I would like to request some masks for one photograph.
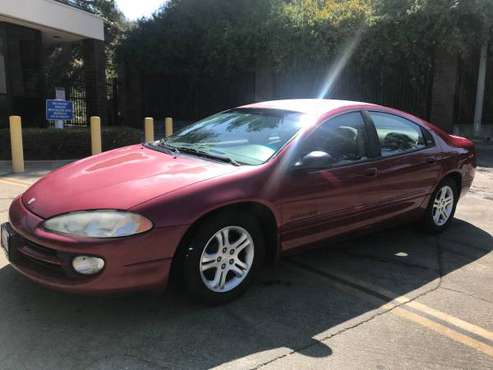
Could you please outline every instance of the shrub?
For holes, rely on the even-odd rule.
[[[77,159],[89,156],[91,153],[90,130],[86,128],[48,129],[24,128],[23,135],[24,158],[27,160],[47,160],[70,159]],[[143,133],[139,130],[127,127],[110,127],[102,129],[102,140],[103,150],[105,151],[120,147],[143,142]],[[0,160],[11,160],[10,143],[10,135],[8,129],[0,129]]]

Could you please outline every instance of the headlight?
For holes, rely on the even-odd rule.
[[[99,211],[83,211],[70,213],[63,215],[54,217],[44,222],[43,227],[48,230],[57,233],[67,234],[75,236],[99,238],[111,238],[128,236],[142,233],[151,229],[153,225],[151,221],[144,217],[133,213],[113,210],[101,210]]]

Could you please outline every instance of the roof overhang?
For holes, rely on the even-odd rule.
[[[53,0],[1,0],[0,5],[0,21],[16,24],[38,30],[43,33],[43,39],[47,42],[76,41],[89,38],[89,39],[104,40],[104,23],[101,18],[93,14],[69,5],[64,4]]]

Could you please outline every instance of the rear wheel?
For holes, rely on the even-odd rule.
[[[453,179],[445,178],[438,186],[432,195],[425,215],[424,224],[427,231],[434,233],[439,233],[444,231],[450,224],[454,216],[456,207],[458,200],[458,191],[456,183]]]
[[[217,304],[229,301],[237,297],[244,292],[250,283],[254,274],[264,259],[264,242],[261,230],[255,221],[247,217],[228,212],[213,217],[207,220],[199,226],[186,251],[184,261],[184,279],[188,290],[193,298],[197,298],[211,304]]]

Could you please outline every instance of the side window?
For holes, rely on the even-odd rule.
[[[368,112],[375,126],[377,133],[381,149],[381,155],[384,157],[391,156],[416,150],[421,149],[426,147],[426,141],[420,126],[406,119],[391,114],[376,112]]]
[[[322,151],[328,153],[332,158],[332,165],[335,166],[349,164],[355,162],[366,160],[367,158],[366,148],[367,142],[366,128],[361,113],[357,112],[352,112],[331,119],[324,123],[312,133],[303,146],[303,155],[307,154],[312,151]]]
[[[427,129],[423,128],[422,131],[423,132],[426,143],[426,146],[431,147],[435,145],[435,142],[433,137],[429,131]]]

